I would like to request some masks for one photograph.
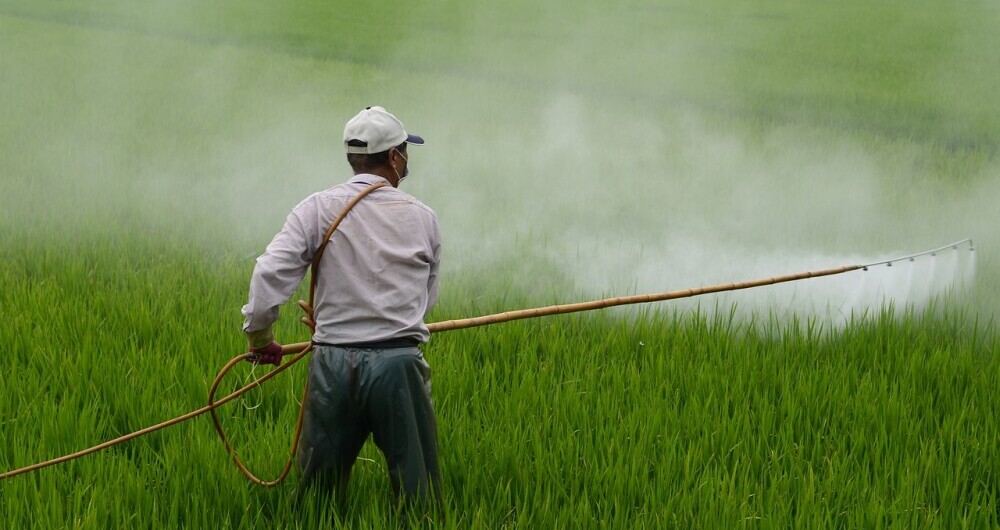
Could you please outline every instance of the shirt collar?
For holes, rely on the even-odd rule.
[[[367,173],[362,173],[353,176],[348,182],[353,183],[362,183],[368,185],[372,185],[378,182],[384,182],[391,185],[391,183],[385,178],[381,176],[373,174]]]

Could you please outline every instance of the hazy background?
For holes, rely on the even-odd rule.
[[[402,187],[438,211],[445,241],[445,285],[474,285],[484,293],[520,292],[541,303],[688,288],[889,259],[970,237],[978,243],[974,261],[965,249],[912,265],[698,301],[703,305],[832,315],[834,319],[869,308],[882,296],[916,305],[978,272],[972,285],[976,310],[992,313],[1000,288],[996,270],[1000,220],[1000,104],[997,100],[1000,10],[990,3],[892,2],[846,8],[826,3],[740,2],[505,3],[465,2],[387,3],[378,9],[339,2],[82,2],[73,10],[56,1],[0,2],[0,228],[59,244],[62,237],[120,237],[126,229],[251,261],[280,227],[285,215],[303,196],[349,178],[341,147],[342,124],[365,105],[383,104],[429,144],[411,152],[411,176]],[[329,21],[326,31],[305,30],[305,19]]]

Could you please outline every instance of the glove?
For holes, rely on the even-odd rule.
[[[282,346],[278,343],[273,341],[266,346],[257,348],[250,348],[250,355],[246,360],[254,364],[272,364],[279,367],[283,354]]]

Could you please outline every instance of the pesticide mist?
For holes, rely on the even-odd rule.
[[[666,16],[634,4],[610,14],[596,3],[571,12],[521,2],[522,32],[538,29],[542,42],[495,26],[499,6],[469,6],[458,9],[453,48],[442,49],[425,31],[407,31],[378,54],[381,70],[359,69],[348,56],[326,61],[292,48],[265,51],[240,35],[223,41],[188,36],[198,16],[188,1],[160,4],[156,21],[123,3],[108,2],[137,33],[95,23],[65,27],[33,22],[40,36],[72,45],[72,55],[48,62],[27,54],[13,55],[6,64],[4,115],[24,126],[6,133],[19,155],[5,158],[5,209],[19,223],[64,222],[99,231],[107,224],[130,224],[152,230],[182,231],[196,243],[253,258],[298,199],[350,176],[339,146],[343,122],[365,105],[384,104],[429,144],[413,153],[412,176],[403,186],[439,212],[446,243],[444,274],[497,279],[496,270],[511,270],[497,287],[536,295],[547,302],[665,291],[879,261],[972,237],[980,247],[976,254],[899,268],[677,303],[670,307],[790,313],[842,320],[885,304],[922,307],[936,296],[969,288],[995,294],[997,275],[973,281],[974,259],[996,263],[1000,163],[986,151],[958,152],[935,148],[937,140],[969,143],[981,130],[970,109],[938,95],[921,110],[946,125],[940,137],[920,138],[933,123],[910,123],[900,115],[875,115],[873,127],[851,127],[844,100],[882,97],[863,79],[838,76],[835,91],[799,72],[797,62],[822,52],[822,37],[838,39],[837,28],[818,28],[799,52],[775,48],[774,27],[743,12],[709,22],[693,7]],[[975,97],[978,85],[968,84],[971,45],[985,37],[959,23],[941,38],[953,42],[902,82],[902,95],[964,93]],[[400,13],[400,27],[437,13],[431,6]],[[930,18],[905,13],[899,31],[926,29]],[[748,53],[767,49],[766,60],[746,62]],[[679,31],[653,31],[653,22]],[[778,34],[799,31],[778,23]],[[872,34],[873,45],[893,36]],[[806,96],[783,97],[785,88]],[[437,55],[412,53],[426,46]]]
[[[890,113],[870,117],[892,134],[885,136],[849,126],[854,118],[841,116],[844,100],[879,97],[867,81],[835,70],[831,89],[800,74],[798,62],[823,53],[823,39],[838,40],[837,28],[814,27],[805,50],[772,50],[776,37],[759,32],[737,13],[731,22],[745,30],[730,34],[673,32],[657,40],[644,31],[648,11],[633,6],[610,20],[604,11],[584,9],[526,65],[497,58],[497,49],[514,45],[489,24],[490,17],[470,17],[470,46],[495,71],[518,71],[542,89],[526,91],[524,85],[507,78],[451,79],[422,121],[430,131],[424,171],[413,184],[443,215],[453,268],[473,267],[483,273],[498,266],[542,262],[549,272],[510,279],[511,286],[548,294],[548,300],[663,291],[879,261],[933,248],[969,237],[978,241],[979,253],[935,257],[934,263],[761,289],[712,300],[673,304],[726,308],[733,302],[748,311],[799,313],[838,320],[876,310],[884,303],[921,308],[937,296],[963,292],[972,286],[976,255],[996,263],[1000,167],[987,140],[996,130],[982,128],[980,111],[996,117],[996,107],[972,111],[942,94],[975,93],[977,85],[962,81],[982,53],[969,47],[983,37],[979,28],[957,24],[934,59],[900,80],[903,97],[941,94],[925,111],[934,118],[924,124]],[[899,32],[931,28],[933,18],[887,9],[882,15],[902,17]],[[973,151],[942,150],[919,138],[930,134]],[[748,50],[769,49],[756,73],[743,62]],[[976,286],[988,301],[998,289],[995,273]],[[559,20],[563,13],[533,7],[540,24]],[[873,46],[891,45],[892,33],[872,33]],[[487,100],[478,95],[497,83],[508,90]],[[698,19],[698,12],[679,12],[669,20]],[[793,100],[782,96],[784,90],[808,93]]]

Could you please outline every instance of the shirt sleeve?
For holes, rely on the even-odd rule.
[[[307,231],[296,210],[289,214],[281,231],[275,236],[262,255],[258,257],[250,282],[248,303],[241,310],[245,318],[243,329],[247,334],[268,329],[278,319],[280,306],[290,298],[303,278],[311,263],[313,251],[310,244]]]
[[[439,228],[436,218],[434,217],[431,230],[432,259],[428,279],[428,296],[427,309],[423,318],[429,313],[437,301],[439,292],[439,270],[441,255],[441,240]]]

